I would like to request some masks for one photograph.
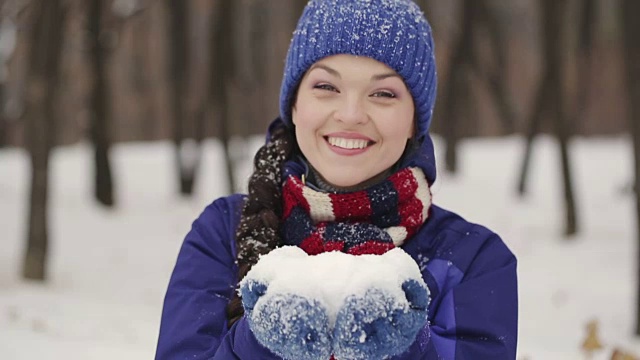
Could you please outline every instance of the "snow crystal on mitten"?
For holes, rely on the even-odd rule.
[[[418,333],[427,323],[428,292],[424,285],[415,280],[411,279],[402,283],[402,289],[406,295],[402,298],[395,297],[392,293],[379,288],[371,288],[362,295],[353,295],[348,298],[338,314],[333,335],[334,340],[333,351],[338,359],[367,360],[385,359],[405,352],[415,340]]]

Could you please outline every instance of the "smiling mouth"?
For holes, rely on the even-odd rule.
[[[325,139],[331,146],[349,150],[359,149],[363,149],[376,143],[375,142],[364,139],[350,139],[337,137],[333,137],[325,136]]]

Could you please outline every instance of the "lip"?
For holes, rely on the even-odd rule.
[[[323,136],[325,143],[331,151],[338,155],[345,156],[354,156],[362,154],[368,151],[376,142],[370,138],[364,135],[358,133],[342,132],[333,132],[335,133],[330,133]],[[331,145],[328,140],[329,137],[334,137],[347,139],[358,140],[365,140],[369,143],[365,148],[359,149],[346,149]]]

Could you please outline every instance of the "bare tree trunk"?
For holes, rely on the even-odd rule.
[[[61,0],[42,0],[33,2],[32,7],[33,14],[31,47],[29,57],[30,64],[25,118],[27,122],[27,136],[30,154],[32,171],[27,244],[22,273],[25,278],[43,281],[46,277],[46,266],[48,242],[47,204],[48,192],[49,153],[53,145],[53,137],[56,120],[55,98],[59,77],[59,64],[63,40],[63,29],[65,14]]]
[[[506,133],[513,133],[515,130],[515,116],[514,104],[507,86],[507,53],[506,40],[503,34],[499,19],[495,17],[492,10],[486,0],[477,0],[474,4],[478,25],[486,28],[490,38],[495,64],[490,70],[482,70],[478,64],[474,67],[479,76],[483,77],[488,86],[489,90],[493,97],[504,129]],[[474,58],[478,61],[478,56]]]
[[[0,76],[0,149],[8,144],[7,125],[7,121],[5,113],[5,88],[7,85],[8,80],[8,76],[6,68],[8,67],[9,57],[5,58],[0,57],[0,59],[2,68]],[[1,10],[0,13],[0,23],[7,21],[6,16]],[[0,0],[0,10],[3,9],[5,2],[4,0]]]
[[[528,172],[530,167],[530,161],[532,154],[533,142],[540,129],[543,117],[548,112],[545,112],[545,106],[550,102],[551,90],[552,83],[545,79],[544,79],[539,86],[531,115],[529,119],[526,123],[528,127],[526,131],[526,142],[524,155],[520,170],[520,174],[518,184],[518,193],[522,196],[527,192],[526,188],[528,176]]]
[[[185,141],[186,136],[185,125],[188,119],[186,115],[186,96],[189,89],[187,85],[189,77],[188,71],[190,54],[189,40],[189,4],[185,1],[167,0],[167,6],[169,14],[169,39],[170,43],[168,56],[170,63],[171,95],[173,127],[173,139],[176,151],[176,162],[180,185],[180,194],[185,195],[192,195],[194,186],[196,169],[198,167],[200,146],[192,141]]]
[[[153,101],[152,87],[150,84],[150,76],[149,67],[152,65],[149,59],[150,24],[151,18],[149,9],[145,9],[141,15],[131,19],[133,30],[133,44],[132,48],[133,56],[132,74],[134,90],[142,111],[139,121],[142,131],[147,133],[157,128],[156,124],[157,118]],[[149,134],[149,138],[155,138],[155,134]]]
[[[565,205],[566,209],[566,227],[565,232],[568,236],[577,232],[577,219],[568,151],[568,141],[570,130],[564,111],[563,77],[564,71],[563,42],[557,40],[562,38],[562,29],[564,22],[564,16],[568,0],[540,0],[543,29],[543,43],[544,41],[542,80],[539,85],[535,104],[529,124],[530,128],[527,137],[527,143],[521,170],[519,186],[519,193],[524,193],[533,140],[539,127],[542,115],[548,113],[552,118],[556,135],[559,143],[562,167]]]
[[[542,33],[543,51],[541,56],[542,66],[540,80],[536,93],[531,114],[526,123],[527,126],[525,151],[521,165],[518,186],[518,193],[523,196],[526,192],[528,175],[532,154],[533,142],[540,129],[543,117],[550,114],[550,106],[555,100],[553,98],[555,89],[561,85],[555,83],[560,79],[555,79],[558,75],[553,71],[560,70],[554,67],[557,61],[551,60],[551,55],[556,52],[553,45],[553,41],[549,42],[549,38],[557,37],[561,31],[559,29],[555,29],[547,15],[545,0],[540,0],[540,22],[542,29]]]
[[[219,128],[219,135],[224,150],[227,179],[230,193],[236,190],[235,175],[233,163],[229,149],[229,142],[231,135],[229,124],[231,120],[229,115],[231,102],[229,98],[228,86],[236,69],[234,65],[233,52],[233,41],[232,21],[234,14],[234,2],[238,0],[219,0],[218,5],[214,11],[213,19],[211,25],[212,41],[211,52],[211,75],[209,95],[211,99],[211,103],[217,105],[218,113],[215,117]]]
[[[94,147],[94,170],[95,184],[94,193],[97,200],[102,204],[111,208],[114,204],[112,175],[109,157],[110,140],[109,140],[110,98],[107,79],[105,61],[108,54],[101,42],[103,7],[103,0],[91,0],[87,7],[88,13],[88,30],[91,39],[90,43],[91,49],[90,53],[94,82],[91,97],[91,136]]]
[[[582,0],[582,4],[579,31],[577,62],[578,73],[577,94],[577,100],[572,122],[576,125],[582,119],[586,117],[589,101],[589,96],[591,87],[592,79],[593,49],[594,43],[594,30],[597,24],[596,11],[596,0]]]
[[[5,101],[4,97],[5,91],[5,83],[0,81],[0,149],[6,146],[8,142],[7,127],[7,122],[4,109],[5,105]]]
[[[266,95],[267,90],[265,87],[267,77],[266,72],[266,59],[269,54],[268,51],[269,40],[267,33],[269,22],[267,15],[269,11],[269,0],[254,0],[250,2],[248,15],[251,21],[251,23],[248,42],[250,46],[247,55],[251,60],[249,63],[250,69],[245,69],[247,73],[251,74],[251,78],[245,80],[258,91],[254,90],[253,105],[256,111],[253,111],[251,116],[257,118],[265,116],[266,106]]]
[[[640,32],[640,22],[637,21],[637,16],[640,12],[640,3],[636,0],[622,0],[621,5],[621,12],[624,42],[627,87],[628,95],[628,112],[633,141],[634,159],[636,214],[636,236],[640,245],[640,47],[637,36]],[[637,288],[636,329],[635,331],[636,335],[640,335],[640,261],[636,266],[638,267]],[[640,251],[638,255],[640,259]]]
[[[454,173],[457,171],[457,145],[459,138],[459,128],[464,120],[464,117],[470,113],[469,109],[472,105],[471,91],[469,81],[472,68],[474,63],[473,38],[474,8],[474,0],[465,0],[460,10],[460,18],[462,26],[462,31],[454,49],[449,70],[448,82],[444,102],[443,116],[444,126],[443,132],[446,140],[445,155],[445,163],[447,171]]]
[[[555,103],[550,105],[555,119],[555,129],[560,148],[561,162],[563,177],[566,222],[565,235],[574,235],[577,231],[577,219],[575,202],[568,150],[568,142],[571,131],[568,119],[565,115],[565,98],[563,88],[564,69],[563,42],[557,40],[562,38],[562,29],[566,22],[565,16],[568,0],[543,0],[543,15],[547,19],[546,26],[547,30],[545,36],[547,60],[547,65],[554,91],[553,90],[551,98]]]
[[[578,229],[575,199],[572,176],[570,168],[570,163],[568,145],[570,134],[570,126],[567,119],[563,114],[562,103],[559,96],[559,105],[556,109],[557,113],[556,128],[556,134],[559,142],[561,161],[561,166],[563,177],[563,181],[565,208],[566,225],[565,230],[565,235],[569,236],[577,233]]]

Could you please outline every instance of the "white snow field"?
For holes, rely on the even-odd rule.
[[[226,181],[219,142],[206,141],[200,177],[193,198],[178,197],[172,148],[169,142],[121,144],[113,147],[112,158],[118,206],[112,210],[101,208],[92,198],[92,155],[89,145],[83,144],[55,149],[51,159],[50,206],[50,240],[48,280],[44,285],[19,279],[25,240],[30,165],[24,150],[0,148],[0,359],[15,360],[38,359],[68,360],[151,359],[154,354],[164,292],[184,235],[201,210],[212,200],[225,194]],[[578,138],[571,141],[571,157],[578,208],[580,234],[569,239],[564,238],[564,209],[558,149],[554,140],[544,136],[536,140],[530,172],[528,196],[516,197],[516,180],[524,145],[522,137],[514,137],[465,140],[460,146],[460,172],[454,176],[441,172],[434,188],[434,202],[498,232],[519,259],[520,326],[518,360],[587,359],[581,348],[589,321],[595,319],[599,322],[599,337],[604,346],[592,359],[609,359],[614,346],[640,355],[640,339],[633,336],[636,306],[637,243],[634,202],[631,191],[632,175],[632,149],[629,137]],[[239,179],[246,180],[250,170],[250,158],[263,137],[255,137],[248,146],[239,145],[235,149],[250,148],[249,157],[240,156]],[[443,142],[435,138],[440,168]]]

